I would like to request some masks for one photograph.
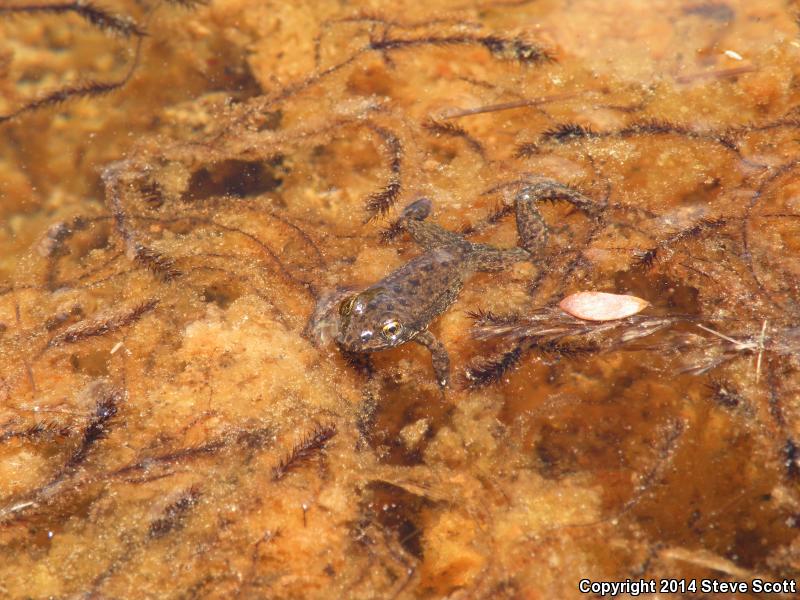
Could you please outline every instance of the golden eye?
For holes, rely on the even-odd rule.
[[[385,338],[389,339],[394,338],[399,335],[402,330],[402,326],[399,322],[395,320],[391,320],[384,324],[382,328],[382,333]]]
[[[342,316],[346,316],[350,314],[356,299],[355,295],[346,299],[340,304],[339,309],[339,314]]]

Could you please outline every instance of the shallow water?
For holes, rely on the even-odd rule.
[[[78,14],[0,13],[0,114],[20,113],[0,128],[0,597],[577,598],[579,580],[793,581],[800,569],[798,371],[798,60],[800,37],[793,7],[781,2],[598,2],[371,3],[359,9],[332,2],[286,3],[220,0],[192,9],[122,1],[109,8],[146,28],[137,60],[138,36],[98,30]],[[336,321],[309,321],[319,303],[340,288],[365,288],[421,252],[406,235],[384,235],[402,207],[424,195],[433,200],[433,220],[474,240],[508,247],[517,243],[513,215],[499,217],[524,181],[544,176],[574,186],[600,207],[597,218],[555,202],[541,207],[551,235],[539,261],[471,278],[455,304],[430,327],[449,351],[454,377],[443,395],[436,384],[427,351],[412,343],[364,358],[343,356],[330,341]],[[651,302],[646,311],[607,329],[566,316],[555,305],[580,289],[632,294]],[[97,82],[121,82],[133,65],[131,78],[117,89],[24,110],[54,89],[101,89]]]

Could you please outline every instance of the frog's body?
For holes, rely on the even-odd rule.
[[[470,242],[463,237],[424,220],[430,214],[431,202],[426,199],[418,200],[407,207],[401,215],[400,224],[426,251],[363,291],[345,299],[339,306],[340,322],[335,341],[348,352],[372,352],[394,347],[409,341],[420,343],[430,350],[438,382],[443,388],[449,382],[449,358],[443,345],[427,330],[432,321],[452,305],[467,279],[477,272],[498,271],[515,262],[536,259],[546,240],[547,228],[536,206],[537,201],[563,199],[584,210],[594,210],[591,201],[579,193],[554,181],[544,180],[523,187],[515,198],[517,225],[522,247],[506,249]]]

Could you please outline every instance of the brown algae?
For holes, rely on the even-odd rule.
[[[69,3],[47,10],[16,0],[0,15],[0,185],[0,597],[579,598],[578,582],[648,579],[792,580],[800,568],[800,415],[798,409],[799,157],[797,143],[800,34],[793,5],[775,0],[714,2],[374,2],[362,10],[327,1],[281,3],[247,0]],[[475,277],[429,327],[448,349],[453,377],[444,395],[430,376],[425,349],[407,343],[367,357],[339,352],[329,340],[336,328],[323,315],[351,290],[364,289],[421,253],[394,223],[403,207],[425,196],[436,206],[430,221],[481,244],[512,248],[518,237],[509,209],[521,183],[544,177],[574,188],[603,208],[597,219],[557,202],[540,209],[551,233],[539,259]],[[559,300],[583,289],[633,295],[651,304],[643,313],[604,323],[579,322],[556,309]]]

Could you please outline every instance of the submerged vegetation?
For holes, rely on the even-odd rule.
[[[642,3],[487,1],[378,3],[365,12],[333,2],[279,3],[244,0],[91,3],[18,1],[0,6],[0,595],[11,597],[330,597],[331,588],[350,598],[461,598],[576,597],[579,579],[798,577],[800,493],[798,182],[798,23],[786,2]],[[541,208],[550,235],[538,260],[476,276],[432,327],[448,349],[455,378],[444,393],[435,385],[424,350],[407,344],[367,357],[337,351],[325,309],[348,290],[365,288],[417,254],[398,220],[401,209],[422,196],[434,199],[432,220],[477,242],[510,247],[517,243],[510,205],[519,189],[539,176],[556,180],[600,207],[588,214],[554,201]],[[564,297],[586,290],[630,294],[650,304],[643,312],[610,321],[582,321],[557,308]]]

